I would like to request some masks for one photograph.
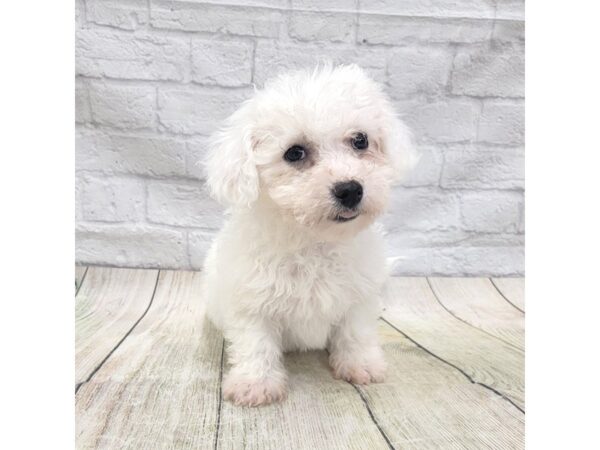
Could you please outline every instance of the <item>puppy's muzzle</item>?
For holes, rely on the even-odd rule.
[[[363,189],[361,184],[356,181],[352,180],[351,181],[336,183],[332,189],[332,193],[338,204],[346,208],[351,209],[355,208],[361,201],[363,196]]]

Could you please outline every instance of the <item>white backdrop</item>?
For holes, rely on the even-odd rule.
[[[395,190],[391,211],[383,220],[388,232],[389,253],[397,274],[500,275],[523,274],[523,233],[524,39],[523,2],[518,0],[343,0],[327,1],[229,0],[218,2],[155,0],[81,0],[77,2],[76,79],[76,259],[81,263],[127,266],[200,269],[208,244],[222,221],[222,209],[206,196],[197,162],[205,150],[205,139],[214,127],[271,75],[285,69],[311,66],[322,60],[359,63],[383,84],[416,136],[423,157],[411,177]]]

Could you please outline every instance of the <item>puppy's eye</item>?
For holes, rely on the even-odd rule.
[[[307,152],[305,148],[299,145],[294,145],[287,150],[284,155],[284,159],[290,162],[294,162],[302,160],[307,156]]]
[[[353,148],[357,149],[358,150],[364,150],[368,148],[368,139],[367,134],[363,132],[359,132],[353,136],[351,141]]]

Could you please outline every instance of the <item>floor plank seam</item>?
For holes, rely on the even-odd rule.
[[[159,269],[158,271],[154,287],[148,306],[142,314],[127,332],[115,346],[107,355],[90,374],[86,380],[77,384],[75,390],[75,395],[82,385],[88,383],[96,373],[131,333],[146,315],[150,308],[153,302],[157,289],[161,271]]]
[[[223,337],[222,348],[220,366],[219,377],[218,400],[217,418],[216,425],[216,429],[214,443],[214,450],[218,450],[218,442],[220,430],[220,426],[222,405],[222,382],[223,378],[224,358],[225,340]]]
[[[494,282],[492,278],[489,278],[489,280],[496,290],[509,304],[522,313],[525,314],[525,312],[524,310],[520,308],[508,299],[504,294]]]
[[[390,441],[388,437],[381,427],[370,407],[367,400],[359,387],[352,383],[348,382],[349,384],[353,386],[356,391],[357,391],[367,410],[371,419],[386,442],[390,449],[395,450],[395,448]]]
[[[84,273],[78,286],[77,287],[75,294],[75,296],[76,298],[84,282],[89,269],[89,266],[86,266]]]
[[[458,316],[445,306],[439,297],[433,286],[430,281],[429,277],[425,277],[427,283],[436,300],[442,307],[445,310],[453,317],[463,323],[474,329],[502,342],[518,351],[522,353],[523,349],[518,347],[515,345],[479,327],[474,325]]]
[[[435,358],[444,363],[457,370],[471,382],[471,383],[479,385],[487,389],[501,397],[507,401],[524,414],[525,410],[522,408],[511,399],[501,392],[490,386],[484,383],[475,380],[467,373],[462,369],[449,361],[446,360],[437,355],[419,343],[404,332],[391,323],[383,317],[379,318],[395,330],[400,333],[418,347]]]

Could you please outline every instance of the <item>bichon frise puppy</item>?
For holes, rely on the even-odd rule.
[[[230,217],[210,249],[205,262],[205,295],[209,319],[224,332],[231,369],[223,381],[223,397],[239,405],[261,405],[282,399],[286,392],[286,376],[282,353],[294,350],[327,349],[334,376],[358,384],[383,381],[386,367],[376,330],[382,286],[387,276],[382,239],[370,226],[386,207],[392,183],[414,160],[409,132],[396,115],[381,88],[355,64],[288,74],[270,81],[229,118],[224,127],[213,136],[206,165],[208,186],[216,199],[230,207]]]

